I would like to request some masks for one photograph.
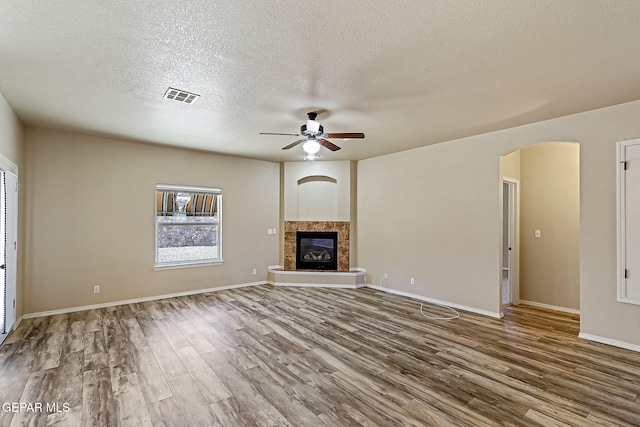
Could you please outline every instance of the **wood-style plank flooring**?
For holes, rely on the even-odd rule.
[[[25,320],[0,348],[0,426],[28,425],[83,426],[419,426],[431,425],[474,426],[517,425],[640,425],[640,354],[578,339],[579,322],[577,316],[520,306],[508,308],[503,321],[465,312],[454,321],[434,321],[421,316],[418,301],[369,289],[281,288],[264,285],[252,287]],[[34,404],[39,402],[44,406],[13,412],[5,405],[13,403]],[[447,314],[442,309],[425,304],[424,311],[435,316]]]

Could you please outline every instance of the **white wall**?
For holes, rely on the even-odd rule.
[[[368,282],[377,285],[384,272],[389,274],[388,287],[496,313],[500,310],[500,163],[499,156],[536,143],[552,141],[580,142],[580,291],[581,331],[586,334],[640,346],[640,306],[616,302],[616,141],[640,136],[640,101],[629,103],[506,130],[476,136],[363,161],[358,163],[358,264],[368,270]],[[409,277],[416,277],[416,286],[409,285]]]

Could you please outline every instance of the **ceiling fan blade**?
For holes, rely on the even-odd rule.
[[[295,136],[300,136],[300,134],[284,133],[277,133],[263,132],[258,133],[261,135],[278,135]]]
[[[365,137],[364,133],[329,133],[331,134],[326,134],[326,137],[330,138],[355,139],[361,139],[365,138]]]
[[[306,137],[305,139],[298,140],[282,148],[282,150],[285,150],[290,149],[306,141],[307,141]]]
[[[336,151],[341,149],[342,148],[325,139],[320,138],[322,139],[319,140],[321,145],[327,148],[332,151]]]

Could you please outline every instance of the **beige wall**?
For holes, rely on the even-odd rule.
[[[22,181],[23,157],[23,145],[24,131],[23,126],[3,96],[0,93],[0,154],[18,167],[18,178]],[[16,306],[16,315],[18,319],[23,313],[23,293],[22,288],[24,257],[24,248],[22,244],[24,233],[23,221],[21,213],[24,211],[23,190],[22,188],[19,193],[18,242],[19,242],[18,253],[18,260]]]
[[[362,161],[358,165],[358,265],[368,271],[368,283],[378,285],[383,275],[388,274],[386,287],[499,314],[499,284],[498,275],[500,268],[499,240],[501,227],[499,205],[499,155],[508,150],[499,153],[488,150],[485,144],[469,144],[464,141],[456,141]],[[410,278],[415,278],[415,285],[410,284]]]
[[[237,158],[63,132],[28,127],[26,131],[26,162],[23,192],[26,198],[26,254],[24,289],[24,313],[30,313],[267,280],[267,266],[275,264],[278,258],[278,235],[267,235],[267,229],[277,227],[279,216],[279,165],[275,163]],[[223,265],[154,271],[154,227],[155,187],[157,183],[219,187],[223,188]],[[101,293],[95,296],[91,290],[94,284],[101,284]],[[257,268],[258,274],[252,275],[252,268]]]
[[[521,150],[521,185],[520,272],[520,299],[560,307],[579,310],[580,306],[579,258],[580,228],[580,166],[579,143],[550,143],[534,145]],[[541,238],[534,237],[534,230],[541,230]]]
[[[500,156],[536,143],[552,141],[574,141],[580,143],[580,227],[580,294],[581,328],[583,333],[640,346],[640,328],[636,328],[640,314],[640,306],[616,302],[616,141],[640,136],[640,101],[629,103],[511,129],[486,134],[363,161],[358,163],[358,265],[367,269],[369,283],[377,285],[385,272],[389,274],[388,287],[496,313],[500,312]],[[409,277],[416,277],[416,286],[409,285]]]

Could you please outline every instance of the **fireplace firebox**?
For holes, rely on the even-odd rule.
[[[296,270],[337,270],[338,262],[337,258],[338,238],[338,232],[304,231],[296,231]]]

